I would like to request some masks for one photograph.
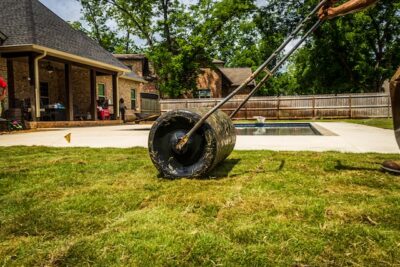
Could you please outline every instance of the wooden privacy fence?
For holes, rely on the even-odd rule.
[[[141,111],[142,113],[151,114],[160,114],[160,109],[159,96],[155,94],[145,93],[141,93]]]
[[[262,116],[268,119],[293,119],[326,118],[379,118],[392,117],[390,96],[385,93],[375,93],[373,94],[352,94],[330,95],[298,96],[266,97],[255,97],[251,99],[236,116],[235,119],[250,119],[256,116]],[[222,99],[170,99],[170,100],[160,100],[161,110],[162,113],[175,109],[190,108],[210,108],[216,105]],[[226,104],[220,109],[230,114],[241,102],[244,97],[238,97],[233,99]]]

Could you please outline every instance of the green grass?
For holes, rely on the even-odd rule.
[[[348,265],[375,266],[400,265],[400,178],[379,171],[381,162],[399,155],[290,152],[235,152],[206,180],[166,180],[159,177],[149,158],[145,149],[65,149],[16,147],[0,149],[0,266],[123,266],[217,266],[344,266]]]
[[[351,120],[345,120],[345,122],[360,124],[369,126],[381,128],[386,129],[394,129],[393,123],[393,119],[360,119],[358,120],[355,119]]]
[[[266,122],[343,122],[359,124],[369,126],[381,128],[386,129],[394,129],[393,123],[393,119],[383,118],[380,118],[376,119],[340,119],[336,120],[332,119],[310,120],[278,120],[280,121],[269,120]],[[235,123],[244,123],[255,122],[255,120],[237,120],[239,121],[235,121]]]

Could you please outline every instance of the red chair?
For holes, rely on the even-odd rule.
[[[109,109],[104,109],[104,108],[98,111],[98,118],[101,120],[110,120],[110,116],[111,116]]]

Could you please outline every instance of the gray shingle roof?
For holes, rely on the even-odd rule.
[[[141,77],[137,75],[133,72],[129,72],[131,73],[126,73],[120,77],[122,78],[129,79],[133,79],[139,82],[147,83],[148,82]]]
[[[2,46],[12,46],[33,44],[42,46],[86,58],[108,64],[120,68],[128,69],[124,65],[111,54],[83,33],[74,29],[66,22],[51,11],[37,0],[0,0],[0,9],[2,13],[0,16],[0,31],[4,33],[8,38]]]
[[[147,58],[145,54],[114,54],[114,57],[120,60],[137,59],[145,59]]]

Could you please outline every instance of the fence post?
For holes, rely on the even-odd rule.
[[[189,105],[188,100],[185,100],[185,104],[186,108],[189,108]]]
[[[280,101],[280,96],[278,96],[277,105],[277,119],[280,120],[280,103],[281,99]]]
[[[313,96],[312,101],[312,105],[313,109],[312,114],[314,120],[316,117],[316,101],[315,96]]]
[[[349,117],[351,120],[352,116],[352,96],[350,93],[349,98]]]
[[[388,118],[391,118],[391,99],[390,95],[387,96],[388,106]]]

